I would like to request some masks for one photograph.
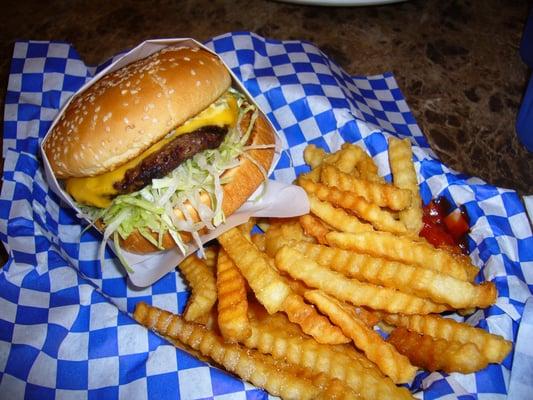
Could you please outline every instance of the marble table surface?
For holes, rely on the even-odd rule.
[[[271,1],[222,0],[174,1],[41,1],[4,1],[0,65],[0,98],[3,106],[13,42],[17,39],[61,40],[71,42],[88,63],[95,64],[118,52],[148,38],[188,36],[203,40],[228,31],[247,30],[275,39],[299,39],[313,42],[351,74],[364,75],[393,71],[423,132],[442,161],[453,169],[481,178],[495,185],[514,189],[523,194],[533,194],[533,153],[528,153],[518,142],[515,132],[515,118],[530,73],[519,57],[519,44],[528,11],[528,1],[487,0],[482,2],[474,1],[415,0],[390,5],[367,7],[322,7],[297,5]]]

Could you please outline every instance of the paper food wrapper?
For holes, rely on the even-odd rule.
[[[203,244],[234,227],[245,222],[251,217],[291,217],[305,214],[310,210],[306,194],[300,187],[274,181],[268,181],[257,189],[255,193],[233,214],[226,219],[224,223],[200,238]],[[264,114],[259,106],[250,94],[220,57],[202,44],[190,38],[148,40],[143,42],[117,59],[101,71],[92,79],[80,88],[65,104],[54,120],[41,144],[41,150],[46,178],[52,190],[67,204],[81,215],[81,211],[73,199],[63,188],[61,184],[54,175],[44,149],[48,134],[50,133],[76,95],[83,92],[104,76],[137,60],[144,58],[169,46],[176,46],[199,47],[217,56],[222,62],[232,77],[232,86],[236,88],[242,93]],[[146,287],[151,285],[167,273],[172,270],[188,255],[196,251],[199,247],[194,243],[190,243],[184,255],[178,248],[142,255],[121,250],[132,271],[127,271],[129,280],[137,287]],[[281,144],[279,137],[276,131],[276,149],[273,162],[268,173],[273,171],[280,156]],[[107,243],[114,250],[114,245],[111,240]],[[94,222],[85,218],[89,224]],[[269,120],[270,127],[274,130]]]

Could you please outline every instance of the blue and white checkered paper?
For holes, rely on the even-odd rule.
[[[169,273],[151,287],[141,290],[129,286],[121,267],[109,251],[104,265],[100,266],[95,253],[101,236],[93,230],[82,233],[79,219],[49,191],[38,155],[39,143],[62,104],[99,69],[86,66],[72,47],[64,42],[16,42],[10,72],[4,117],[4,176],[0,205],[0,237],[9,250],[10,259],[0,272],[0,398],[63,398],[67,399],[120,398],[246,399],[267,398],[266,393],[196,359],[136,324],[130,317],[136,303],[142,300],[173,312],[181,312],[188,296],[178,273]],[[466,177],[448,169],[436,159],[419,129],[392,74],[352,78],[313,45],[297,41],[273,41],[248,33],[231,33],[214,38],[206,44],[221,55],[254,97],[280,132],[286,149],[272,177],[288,183],[306,169],[301,153],[308,142],[336,151],[345,140],[365,147],[378,164],[382,175],[390,177],[387,155],[387,136],[410,137],[413,144],[423,201],[443,194],[453,204],[464,204],[471,219],[472,229],[469,239],[472,259],[481,269],[479,279],[495,281],[500,297],[495,305],[470,317],[468,322],[515,341],[525,303],[533,288],[533,235],[517,192],[493,187],[478,179]],[[503,363],[469,375],[419,374],[411,389],[421,398],[506,398],[513,359],[511,354]],[[92,250],[94,257],[80,256]]]

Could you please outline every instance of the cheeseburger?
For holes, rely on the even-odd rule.
[[[263,116],[245,96],[231,87],[231,78],[226,68],[215,55],[196,47],[168,47],[148,57],[139,60],[105,76],[73,99],[47,137],[43,147],[54,174],[85,215],[104,232],[104,243],[111,237],[120,248],[137,253],[146,253],[178,246],[183,252],[186,248],[185,243],[193,239],[200,245],[200,234],[219,225],[248,199],[265,179],[273,159],[275,138],[272,129]]]

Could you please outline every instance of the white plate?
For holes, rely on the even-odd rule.
[[[288,3],[307,5],[328,6],[362,6],[377,5],[394,3],[403,2],[407,0],[280,0],[280,1]]]

